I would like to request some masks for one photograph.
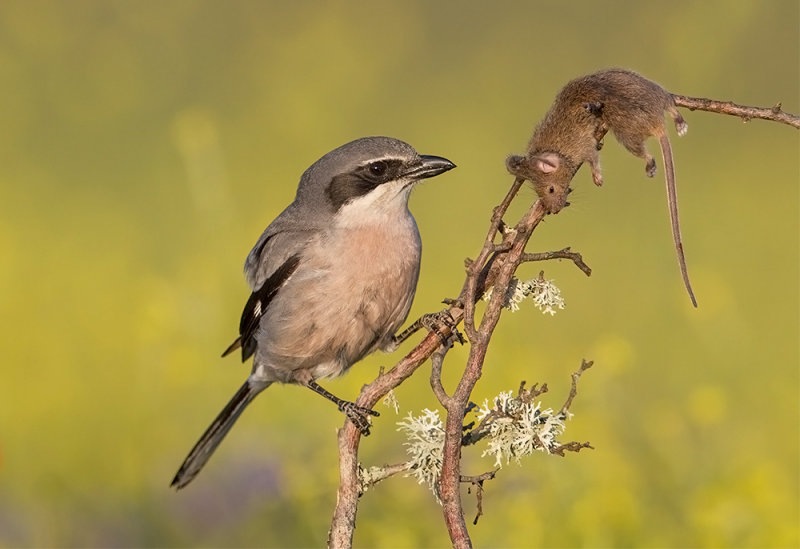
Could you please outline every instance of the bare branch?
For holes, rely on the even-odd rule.
[[[451,398],[444,389],[441,378],[442,367],[443,361],[447,351],[442,345],[431,357],[432,369],[431,371],[430,382],[433,392],[441,404],[446,407],[449,403]]]
[[[572,403],[572,402],[577,394],[577,384],[580,377],[584,371],[588,369],[593,365],[593,361],[586,361],[584,358],[579,369],[571,375],[572,383],[570,392],[560,411],[562,416],[566,416]]]
[[[591,268],[585,264],[580,253],[575,252],[571,252],[569,247],[568,247],[561,250],[548,252],[536,253],[526,253],[521,255],[520,262],[528,262],[558,259],[568,259],[574,262],[577,267],[589,277],[591,274]]]
[[[359,468],[362,480],[362,484],[361,492],[362,494],[377,483],[397,474],[407,471],[410,467],[409,461],[396,464],[379,467],[371,467],[368,469]]]
[[[491,471],[486,472],[479,475],[462,475],[460,478],[460,482],[465,483],[477,484],[478,482],[482,482],[486,480],[494,479],[497,473],[500,469],[499,468]]]
[[[361,437],[359,430],[348,418],[338,434],[340,481],[337,496],[337,501],[332,520],[328,538],[328,546],[332,548],[351,548],[361,487],[361,482],[359,476],[358,449]],[[371,408],[391,390],[396,387],[416,371],[441,344],[438,336],[430,332],[418,346],[387,372],[378,376],[373,382],[363,388],[356,404],[361,406]],[[456,323],[462,318],[463,310],[451,306],[450,313]]]
[[[586,448],[590,449],[594,449],[589,442],[580,443],[575,441],[567,443],[558,445],[550,449],[550,453],[564,457],[566,451],[574,452],[578,452],[582,449]]]
[[[453,546],[463,548],[472,546],[461,509],[460,482],[460,456],[464,418],[471,393],[481,375],[489,340],[499,320],[506,292],[529,238],[546,213],[544,206],[537,200],[509,234],[512,244],[508,251],[491,257],[498,263],[494,285],[497,290],[491,298],[477,328],[474,323],[474,302],[483,294],[478,294],[480,270],[475,265],[485,265],[491,251],[493,239],[501,220],[500,207],[496,208],[488,236],[481,253],[468,271],[468,277],[459,299],[465,306],[465,327],[471,342],[470,353],[463,376],[458,384],[446,409],[445,436],[443,451],[443,464],[439,487],[445,521]],[[517,177],[507,198],[509,203],[521,183]]]
[[[473,521],[473,525],[476,525],[479,519],[483,514],[482,498],[483,494],[483,485],[484,481],[494,479],[496,474],[500,469],[494,469],[496,470],[486,472],[480,475],[472,476],[466,476],[462,475],[459,480],[463,483],[470,483],[476,487],[477,513]]]
[[[481,273],[485,271],[484,267],[494,247],[494,240],[503,221],[503,216],[524,182],[523,178],[516,177],[509,191],[501,204],[494,208],[488,233],[478,257],[467,266],[467,277],[459,299],[464,305],[464,327],[468,338],[473,344],[481,338],[476,331],[474,321],[476,297],[481,297],[477,290]]]
[[[673,94],[674,99],[677,106],[687,108],[693,111],[699,110],[741,117],[746,123],[752,119],[761,119],[778,122],[800,129],[800,116],[782,111],[781,102],[769,108],[745,106],[730,102],[701,98],[697,98]]]
[[[535,383],[530,389],[525,389],[526,381],[522,380],[520,384],[518,391],[518,399],[525,403],[531,403],[533,399],[544,393],[548,392],[549,389],[546,383],[543,383],[541,387],[537,387],[539,383]]]

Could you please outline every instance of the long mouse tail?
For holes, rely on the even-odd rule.
[[[668,204],[672,233],[678,260],[684,284],[694,307],[697,307],[697,303],[689,279],[683,247],[680,229],[674,166],[671,146],[666,131],[659,138],[663,158],[668,199]]]
[[[171,483],[171,486],[180,489],[187,485],[201,470],[248,404],[263,390],[272,383],[255,382],[248,379],[240,388],[203,434],[187,456]]]

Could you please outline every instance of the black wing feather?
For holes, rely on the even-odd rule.
[[[223,352],[222,357],[226,356],[238,348],[242,347],[242,363],[254,354],[257,344],[254,336],[259,324],[261,317],[278,291],[295,271],[299,263],[299,255],[292,255],[266,279],[260,288],[252,293],[245,306],[240,320],[239,337]]]

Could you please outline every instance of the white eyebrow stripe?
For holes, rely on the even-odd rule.
[[[368,160],[363,162],[364,163],[359,164],[359,167],[366,166],[375,162],[380,161],[386,161],[390,160],[394,161],[398,161],[402,163],[406,161],[405,160],[396,156],[386,155],[388,156],[376,157]]]

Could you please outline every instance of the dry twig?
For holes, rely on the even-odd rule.
[[[593,361],[587,361],[584,359],[579,369],[571,375],[572,380],[570,392],[565,402],[562,406],[560,412],[562,416],[566,416],[573,401],[577,393],[577,384],[580,377],[584,371],[588,369],[593,365]]]
[[[673,94],[677,106],[687,108],[693,111],[700,110],[740,117],[746,122],[755,119],[760,119],[782,123],[800,129],[800,116],[783,111],[781,102],[770,108],[746,106],[731,102],[702,98],[697,98]]]
[[[483,507],[482,503],[483,497],[483,484],[486,480],[490,480],[494,478],[499,469],[494,469],[496,470],[486,472],[480,475],[472,476],[466,476],[462,475],[459,480],[463,483],[469,483],[476,487],[477,512],[472,525],[476,525],[479,519],[483,514]]]

